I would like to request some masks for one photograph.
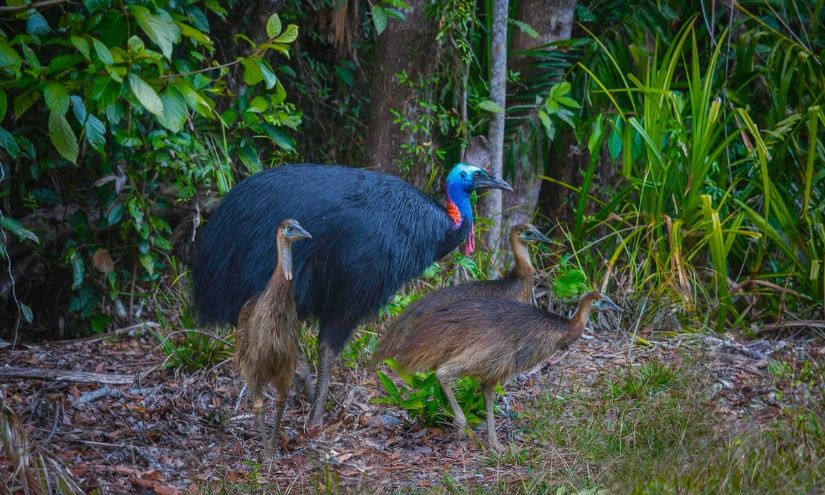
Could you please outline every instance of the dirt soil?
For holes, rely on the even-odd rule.
[[[282,456],[273,462],[260,462],[256,425],[246,398],[236,407],[242,384],[232,360],[189,376],[162,367],[164,357],[151,334],[141,334],[46,344],[21,349],[0,351],[0,366],[46,370],[69,370],[128,376],[129,384],[80,383],[59,375],[48,379],[0,377],[3,400],[23,422],[31,444],[62,461],[85,491],[96,489],[101,493],[196,493],[207,484],[217,488],[221,482],[276,484],[292,492],[316,491],[332,484],[350,491],[388,492],[400,487],[425,489],[442,483],[446,474],[467,486],[519,481],[525,474],[523,466],[497,466],[484,447],[484,425],[476,428],[481,444],[469,438],[457,442],[449,428],[422,428],[408,422],[401,410],[371,403],[371,399],[383,394],[372,370],[337,367],[333,370],[332,397],[324,431],[309,434],[303,430],[309,404],[292,398],[285,414]],[[727,337],[688,336],[667,340],[651,340],[651,346],[631,346],[629,335],[613,332],[588,333],[564,354],[557,354],[544,365],[512,380],[506,389],[513,411],[523,411],[537,395],[585,385],[606,370],[618,370],[654,358],[677,363],[688,358],[706,367],[708,392],[719,420],[768,419],[780,409],[771,396],[766,362],[779,354],[816,352],[802,344],[763,340],[740,344]],[[518,420],[508,420],[503,412],[498,413],[499,439],[524,447]],[[574,454],[546,445],[534,445],[546,455],[548,472],[574,460]],[[0,455],[0,469],[9,469],[9,459]]]

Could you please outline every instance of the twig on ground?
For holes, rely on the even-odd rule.
[[[50,342],[53,344],[68,344],[84,342],[89,343],[125,334],[131,331],[138,330],[145,330],[151,328],[160,328],[159,324],[155,322],[142,322],[102,334],[76,339],[63,340]]]
[[[107,385],[94,391],[83,394],[71,403],[74,408],[82,408],[91,403],[102,398],[107,397],[118,398],[122,396],[122,392],[119,390],[109,388]]]

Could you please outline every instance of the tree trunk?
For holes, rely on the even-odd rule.
[[[517,152],[521,155],[526,154],[527,161],[522,162],[523,156],[517,156],[514,177],[507,177],[514,189],[514,193],[504,196],[504,223],[506,227],[531,220],[537,205],[541,191],[543,196],[546,189],[533,171],[544,173],[569,179],[577,168],[577,162],[568,160],[566,152],[554,159],[557,155],[547,152],[546,147],[538,143],[532,143]],[[521,0],[518,6],[517,19],[531,25],[540,35],[536,38],[531,38],[518,30],[514,32],[512,50],[515,55],[512,66],[513,70],[520,72],[524,81],[532,76],[527,58],[518,55],[519,53],[551,42],[569,39],[572,33],[576,0]],[[539,126],[535,112],[527,123],[521,125],[527,126],[524,135],[529,136],[529,128]],[[552,194],[566,194],[560,187],[556,186],[551,189]],[[558,132],[557,139],[564,139],[563,134]],[[536,163],[529,162],[535,156]],[[512,134],[517,136],[521,134],[517,131]],[[550,149],[558,149],[555,145]]]
[[[501,177],[503,169],[503,153],[505,120],[506,96],[508,11],[509,5],[508,0],[494,0],[492,19],[491,51],[492,57],[490,99],[497,104],[502,111],[492,115],[489,130],[488,138],[491,154],[491,172],[496,177]],[[497,189],[487,191],[484,203],[484,214],[493,222],[485,235],[485,245],[493,257],[493,267],[499,267],[497,252],[500,243],[502,222],[502,191]]]
[[[376,45],[369,120],[366,140],[367,166],[380,171],[397,175],[406,175],[414,183],[426,182],[426,174],[412,167],[407,170],[403,165],[404,152],[402,145],[407,144],[416,145],[416,138],[411,125],[405,129],[393,122],[396,118],[392,110],[399,112],[402,118],[411,124],[417,121],[422,110],[417,104],[419,90],[413,85],[399,83],[396,75],[404,71],[409,75],[411,81],[415,83],[432,76],[435,69],[435,35],[433,21],[426,13],[427,0],[408,0],[409,10],[404,21],[390,20],[384,32],[379,35]]]

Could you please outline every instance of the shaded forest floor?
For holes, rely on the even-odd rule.
[[[479,492],[568,493],[597,488],[617,491],[682,491],[799,490],[822,494],[825,484],[822,396],[825,391],[825,348],[820,341],[757,341],[737,343],[729,338],[686,334],[672,339],[650,339],[650,345],[634,347],[626,334],[599,331],[587,334],[568,351],[506,385],[512,414],[498,413],[499,438],[511,448],[502,455],[487,451],[483,424],[475,428],[479,440],[455,440],[449,428],[422,428],[409,422],[399,409],[370,402],[383,394],[374,371],[338,365],[333,372],[332,397],[324,431],[304,434],[307,403],[291,399],[285,416],[284,453],[276,462],[259,462],[256,426],[247,399],[235,410],[242,383],[231,360],[190,375],[162,368],[164,357],[154,336],[148,333],[43,345],[0,353],[0,367],[76,370],[137,378],[129,384],[80,383],[59,378],[45,380],[2,377],[3,400],[24,426],[31,446],[64,466],[84,491],[123,493],[376,492]],[[5,454],[0,463],[10,480],[11,460]]]

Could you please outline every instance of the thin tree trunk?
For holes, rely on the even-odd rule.
[[[505,120],[506,94],[507,54],[508,0],[495,0],[493,6],[491,48],[492,58],[490,99],[497,104],[502,111],[492,115],[489,130],[488,138],[491,154],[491,171],[495,177],[501,177],[503,170],[503,153]],[[499,266],[497,252],[501,237],[502,209],[502,191],[494,189],[486,193],[484,205],[484,213],[493,222],[486,234],[485,244],[492,254],[494,268]]]
[[[529,129],[538,125],[537,114],[533,113],[528,122],[524,124],[528,143],[522,149],[518,149],[514,176],[508,178],[514,189],[514,193],[504,196],[504,227],[530,221],[535,211],[541,190],[543,196],[546,188],[542,186],[542,181],[536,177],[534,170],[540,174],[546,172],[554,177],[558,175],[569,180],[578,166],[578,162],[569,160],[566,152],[557,157],[552,153],[548,153],[548,147],[542,145],[543,139],[538,143],[531,143]],[[522,80],[529,80],[531,73],[527,58],[517,54],[551,42],[569,39],[572,33],[576,0],[521,0],[518,5],[517,19],[531,25],[540,35],[536,38],[532,38],[519,31],[514,33],[512,46],[514,57],[512,68],[522,74]],[[552,194],[562,195],[567,192],[550,187]],[[563,138],[560,134],[567,134],[559,132],[556,139]],[[512,134],[517,136],[523,134],[518,131]],[[559,201],[552,201],[556,204],[564,204]],[[550,149],[558,149],[556,145]],[[557,206],[554,211],[560,211]]]
[[[366,142],[367,155],[366,160],[368,167],[396,175],[406,175],[414,183],[426,182],[426,171],[416,170],[414,166],[408,170],[402,170],[404,155],[403,144],[417,145],[417,138],[412,129],[412,125],[403,130],[401,125],[393,123],[396,118],[394,111],[399,113],[406,122],[414,123],[419,117],[422,111],[418,105],[419,90],[413,85],[399,83],[397,75],[405,71],[414,83],[432,76],[435,69],[435,42],[434,21],[426,14],[427,0],[407,0],[410,7],[403,21],[390,20],[385,30],[377,39],[372,86],[369,121]]]

